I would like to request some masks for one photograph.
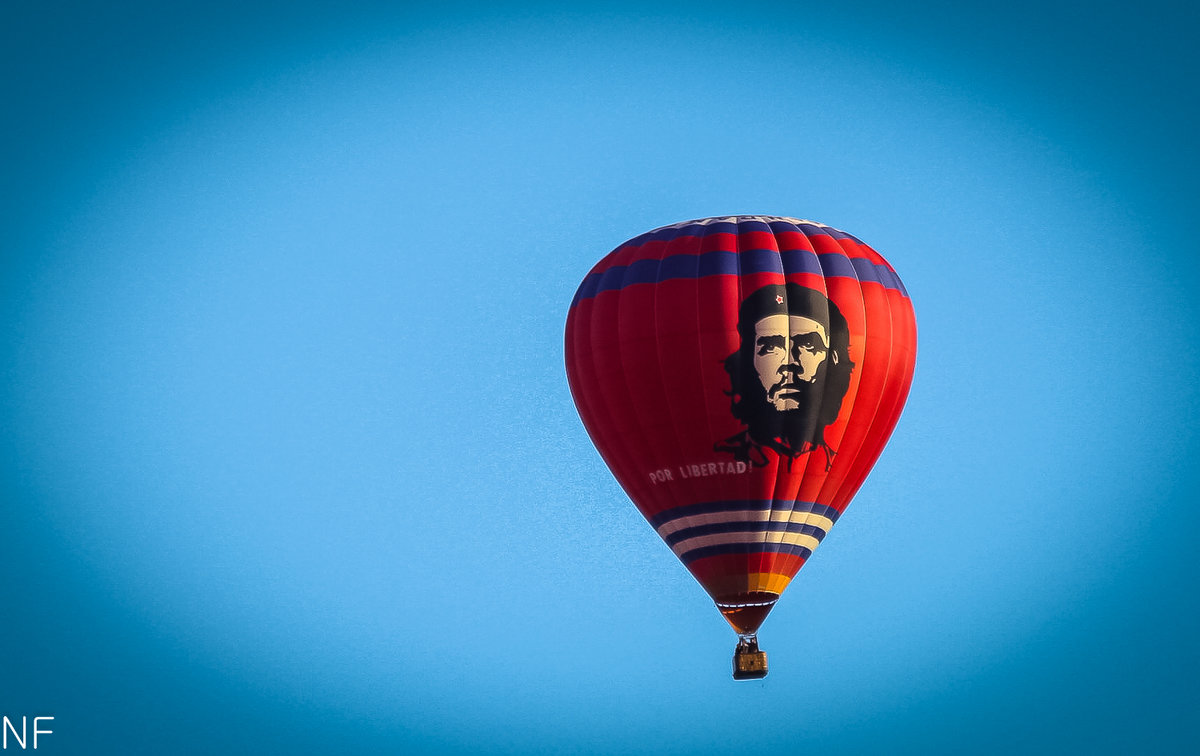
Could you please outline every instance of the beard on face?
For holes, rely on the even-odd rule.
[[[819,433],[820,406],[824,390],[824,369],[819,369],[814,382],[801,381],[783,386],[782,380],[766,392],[753,415],[746,419],[750,435],[757,443],[773,446],[780,441],[785,447],[798,451],[814,445]],[[785,392],[788,398],[799,405],[793,409],[777,410],[769,398]]]
[[[792,374],[788,373],[780,377],[778,381],[767,390],[766,395],[767,401],[773,405],[777,410],[797,409],[799,407],[778,407],[779,402],[790,402],[804,407],[806,390],[811,390],[811,382],[805,381],[797,381]]]

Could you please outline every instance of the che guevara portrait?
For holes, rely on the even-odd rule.
[[[845,317],[824,293],[793,283],[762,286],[744,299],[739,308],[737,329],[740,347],[725,359],[724,366],[730,380],[731,414],[745,426],[744,430],[715,444],[714,450],[733,454],[737,460],[760,466],[768,464],[767,449],[786,459],[790,470],[793,459],[818,449],[825,453],[826,470],[831,464],[835,452],[824,439],[825,428],[836,420],[848,389],[853,365],[849,357],[849,330]]]

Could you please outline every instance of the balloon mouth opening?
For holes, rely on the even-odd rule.
[[[779,598],[779,594],[762,591],[758,591],[715,599],[716,607],[739,635],[754,635]]]

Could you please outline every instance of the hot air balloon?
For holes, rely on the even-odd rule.
[[[587,273],[570,306],[565,335],[566,368],[573,399],[593,443],[633,503],[709,595],[738,636],[734,657],[734,679],[755,679],[767,675],[766,654],[758,648],[757,631],[777,600],[846,508],[875,463],[898,420],[911,385],[916,353],[916,321],[908,294],[889,262],[856,237],[820,223],[783,217],[742,215],[694,220],[654,229],[618,246]]]

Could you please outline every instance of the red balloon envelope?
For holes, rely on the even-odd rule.
[[[636,506],[706,591],[741,638],[735,661],[735,677],[762,677],[767,669],[754,635],[777,599],[848,505],[875,462],[899,418],[911,384],[916,352],[915,318],[909,297],[892,267],[873,249],[849,234],[815,222],[768,216],[734,216],[690,221],[652,230],[619,246],[596,265],[578,288],[568,316],[565,344],[567,374],[576,405],[594,444]]]

